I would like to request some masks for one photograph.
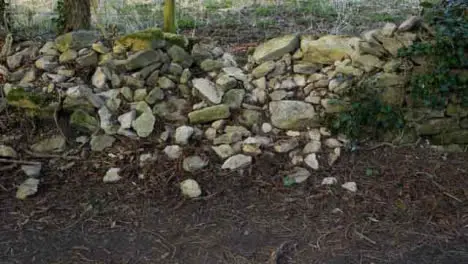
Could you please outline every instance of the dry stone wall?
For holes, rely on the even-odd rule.
[[[398,50],[420,40],[431,30],[417,17],[411,17],[399,26],[390,23],[380,29],[365,32],[359,37],[329,35],[324,37],[289,35],[270,40],[258,46],[250,56],[247,65],[240,67],[232,55],[210,43],[194,42],[180,36],[162,33],[159,29],[150,29],[125,36],[110,45],[95,32],[85,31],[71,32],[46,43],[24,42],[14,46],[0,72],[4,77],[3,92],[11,105],[25,108],[31,114],[50,116],[59,107],[58,96],[62,98],[63,109],[70,113],[70,125],[91,137],[89,143],[92,150],[102,151],[111,146],[117,137],[133,139],[155,137],[165,144],[163,151],[170,159],[178,159],[183,153],[184,147],[195,141],[206,141],[207,150],[219,155],[222,169],[238,169],[251,164],[257,155],[289,154],[292,169],[289,177],[299,182],[305,180],[313,169],[334,164],[349,141],[342,135],[331,135],[323,121],[327,115],[346,111],[352,102],[348,94],[364,84],[377,92],[383,101],[391,105],[408,106],[407,120],[418,136],[429,136],[438,144],[468,144],[468,111],[454,101],[448,102],[446,111],[438,112],[422,108],[412,108],[408,95],[408,83],[411,73],[425,67],[424,62],[416,58],[410,61],[398,58]],[[184,170],[191,171],[200,169],[212,162],[197,156],[184,159]],[[54,152],[63,148],[66,141],[58,139]],[[142,163],[153,160],[149,154],[141,158]],[[40,148],[34,151],[48,151]]]

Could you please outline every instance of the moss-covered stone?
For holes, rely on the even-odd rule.
[[[285,54],[292,52],[298,48],[299,44],[299,37],[296,35],[287,35],[281,37],[275,38],[263,43],[256,48],[253,54],[253,58],[257,63],[261,63],[268,60],[272,60],[280,58]]]
[[[303,53],[303,61],[314,63],[327,64],[332,64],[336,61],[342,60],[344,58],[351,55],[354,52],[350,44],[351,38],[347,36],[341,36],[329,35],[321,38],[317,40],[303,37],[301,41],[301,49]]]
[[[451,103],[447,105],[446,112],[447,116],[454,117],[462,117],[460,118],[467,117],[468,115],[468,109],[467,107],[463,107],[460,105]]]
[[[189,119],[191,124],[205,123],[217,120],[228,118],[231,114],[229,108],[229,106],[222,104],[218,105],[204,108],[199,110],[193,111],[188,114]]]
[[[468,130],[466,129],[462,130],[454,131],[437,135],[432,138],[432,143],[435,144],[439,145],[460,144],[468,144]]]
[[[165,32],[163,33],[163,37],[172,47],[172,45],[176,45],[185,48],[187,48],[189,44],[189,41],[185,36],[172,33]]]
[[[425,122],[417,125],[416,127],[417,131],[418,134],[423,136],[440,134],[445,132],[449,132],[460,129],[458,124],[457,124],[456,120],[449,118],[441,118],[437,119],[432,119]]]
[[[6,97],[7,101],[9,105],[21,108],[27,110],[27,113],[34,116],[53,116],[55,106],[51,103],[56,97],[50,94],[42,93],[31,91],[27,91],[23,88],[12,88],[8,93]]]
[[[75,110],[70,117],[70,124],[78,128],[78,129],[82,129],[88,131],[94,132],[95,131],[99,128],[99,123],[97,119],[93,116],[86,112],[82,110]]]
[[[60,52],[64,52],[68,50],[68,49],[72,49],[79,50],[83,48],[90,47],[99,39],[99,34],[94,31],[89,31],[81,30],[67,33],[60,36],[56,38],[55,43],[56,49],[60,51]]]
[[[114,53],[122,53],[121,51],[125,50],[129,50],[134,52],[139,51],[150,49],[155,49],[159,48],[164,47],[165,43],[164,39],[164,35],[161,29],[157,28],[151,28],[135,32],[124,36],[117,40],[114,47]]]

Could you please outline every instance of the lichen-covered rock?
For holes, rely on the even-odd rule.
[[[95,132],[99,127],[99,122],[96,118],[85,111],[79,109],[74,111],[70,117],[70,124],[79,128],[84,129],[89,132]]]
[[[243,89],[231,89],[225,93],[223,98],[222,100],[223,104],[229,105],[228,106],[232,109],[239,109],[241,106],[244,99],[245,94],[245,90]]]
[[[254,69],[253,68],[252,75],[255,77],[253,78],[258,78],[266,76],[269,73],[275,69],[276,65],[277,64],[273,61],[265,61]]]
[[[272,39],[258,46],[255,50],[253,54],[253,58],[257,63],[261,63],[268,60],[272,60],[280,58],[286,53],[290,53],[297,49],[299,45],[299,37],[296,35],[288,35]]]
[[[171,97],[166,100],[160,103],[155,104],[153,111],[154,114],[168,121],[179,121],[184,122],[187,118],[186,113],[190,107],[189,103],[186,100],[173,97]]]
[[[217,120],[228,118],[231,114],[229,108],[229,106],[222,104],[214,106],[213,106],[190,112],[188,115],[190,122],[190,123],[194,124],[211,122]]]
[[[91,137],[90,146],[92,151],[102,151],[112,146],[116,139],[113,137],[105,134],[103,135],[95,135]]]
[[[206,72],[217,71],[221,69],[224,65],[222,61],[215,60],[209,59],[205,59],[207,60],[203,60],[200,64],[200,68]]]
[[[138,136],[141,137],[147,137],[152,133],[154,129],[154,125],[156,121],[156,120],[153,114],[149,111],[145,111],[137,117],[137,119],[132,122],[132,128],[136,131]]]
[[[193,64],[194,60],[190,54],[181,47],[174,45],[168,51],[169,56],[171,57],[172,61],[181,65],[182,67],[187,68],[191,66]]]
[[[344,58],[351,55],[354,51],[351,46],[351,38],[346,36],[327,35],[317,40],[311,40],[305,37],[302,38],[301,43],[301,50],[303,53],[303,61],[307,62],[325,64],[332,64],[336,61],[342,60]]]
[[[39,59],[35,61],[35,64],[36,68],[46,71],[50,72],[57,68],[59,64],[58,63],[55,56],[44,56]]]
[[[302,130],[303,129],[317,127],[319,126],[319,120],[317,115],[313,106],[307,103],[300,101],[287,100],[281,101],[270,102],[269,106],[269,110],[271,117],[271,123],[276,127],[282,129]]]
[[[66,145],[66,141],[64,137],[60,135],[56,135],[51,137],[40,141],[39,142],[32,145],[31,148],[34,152],[41,153],[61,152],[64,151]]]
[[[56,49],[63,53],[69,49],[79,50],[83,48],[91,47],[93,43],[95,43],[99,38],[99,33],[95,31],[78,30],[80,31],[75,31],[67,33],[63,35],[58,36],[55,41],[55,45]]]
[[[71,62],[77,58],[78,56],[78,52],[74,50],[70,49],[68,49],[59,56],[59,62],[62,63],[67,63]]]

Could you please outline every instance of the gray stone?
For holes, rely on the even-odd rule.
[[[96,135],[91,137],[90,146],[92,151],[102,151],[106,149],[107,148],[111,147],[114,143],[116,139],[113,137],[109,135],[103,134],[105,135]]]
[[[103,89],[107,88],[107,86],[106,84],[108,80],[108,77],[104,68],[98,66],[95,72],[92,77],[92,82],[93,86],[99,89]]]
[[[274,148],[275,151],[279,153],[285,153],[293,150],[299,146],[299,142],[298,141],[296,138],[290,138],[292,139],[281,140],[275,143]]]
[[[181,126],[177,128],[175,134],[175,142],[178,144],[183,145],[187,145],[191,136],[194,134],[194,130],[192,127],[188,126]]]
[[[294,167],[292,170],[286,177],[292,180],[296,183],[301,183],[307,180],[311,175],[311,174],[307,169],[300,167]]]
[[[106,183],[112,183],[120,181],[122,178],[119,174],[119,172],[122,170],[119,168],[110,168],[106,173],[104,177],[103,178],[103,182]]]
[[[57,68],[59,64],[58,63],[56,60],[56,57],[50,56],[44,56],[35,61],[35,64],[36,68],[46,71],[50,72]]]
[[[229,105],[228,106],[232,109],[240,109],[243,102],[245,94],[245,90],[241,89],[232,89],[228,91],[227,91],[224,96],[222,100],[223,104]]]
[[[42,167],[42,165],[40,162],[39,164],[27,165],[23,165],[21,166],[21,170],[29,177],[34,178],[38,178],[40,175]]]
[[[234,155],[235,153],[232,147],[228,144],[222,144],[218,146],[212,146],[213,151],[222,159],[225,159],[230,157]]]
[[[224,65],[222,61],[215,60],[209,59],[204,59],[200,64],[200,68],[206,72],[217,71],[219,71]]]
[[[237,154],[237,155],[232,156],[226,160],[223,164],[221,168],[224,169],[235,170],[243,168],[250,165],[252,162],[252,157],[241,154]]]
[[[189,156],[183,160],[183,169],[188,172],[192,172],[200,170],[207,166],[209,162],[207,159],[202,158],[199,156]]]
[[[154,125],[156,121],[156,120],[153,114],[149,111],[144,111],[141,115],[137,117],[137,119],[132,122],[132,127],[136,132],[139,137],[147,137],[152,133],[154,129]]]
[[[0,157],[16,158],[17,157],[17,153],[13,148],[9,146],[3,145],[0,144]]]
[[[23,182],[18,188],[16,194],[16,198],[22,200],[26,199],[28,197],[33,195],[37,193],[38,189],[39,181],[40,183],[39,179],[31,178],[29,178]]]
[[[155,105],[153,109],[153,113],[166,120],[171,121],[184,121],[187,119],[186,112],[190,106],[186,100],[173,97],[170,98],[162,102]]]
[[[321,148],[321,142],[316,140],[315,140],[308,143],[307,144],[304,148],[302,152],[305,154],[315,153],[320,152]]]
[[[202,193],[201,189],[199,185],[195,180],[191,179],[187,179],[180,183],[180,188],[183,195],[190,198],[194,198],[199,197]]]
[[[221,75],[216,81],[216,83],[217,87],[223,91],[227,91],[236,87],[238,81],[234,78],[227,75]]]
[[[103,106],[98,110],[98,114],[100,119],[100,127],[104,130],[106,134],[116,134],[118,127],[113,119],[113,116],[109,109],[105,106]]]
[[[62,53],[59,57],[59,61],[61,64],[65,63],[69,63],[75,60],[78,56],[78,52],[70,49]]]
[[[304,161],[309,167],[315,170],[317,170],[319,169],[319,165],[316,154],[314,153],[307,155]]]
[[[76,59],[77,64],[82,67],[87,67],[96,66],[98,63],[98,57],[97,53],[93,51],[90,51],[81,56]]]
[[[132,110],[128,112],[123,114],[118,117],[118,120],[121,125],[120,129],[127,129],[131,128],[132,124],[136,117],[136,111],[134,110]]]
[[[192,82],[194,87],[203,98],[207,100],[213,104],[220,104],[222,100],[223,94],[224,92],[217,89],[215,84],[209,80],[202,78],[196,78],[198,79],[193,79]]]
[[[127,71],[132,71],[143,68],[154,63],[156,63],[160,61],[161,60],[160,53],[154,50],[144,50],[142,51],[136,52],[136,53],[128,57],[125,63],[125,67]]]
[[[152,89],[148,95],[146,96],[145,101],[149,104],[153,104],[164,99],[164,93],[159,87],[155,87],[157,88]]]
[[[173,45],[168,51],[168,53],[171,58],[173,62],[180,64],[183,68],[187,68],[191,66],[193,63],[193,58],[182,48],[176,45]]]
[[[308,128],[308,127],[313,128],[319,126],[318,117],[313,106],[307,103],[299,101],[291,101],[280,101],[270,102],[269,106],[269,110],[271,117],[271,123],[276,127],[282,129],[287,129],[300,130]]]
[[[167,156],[169,159],[174,160],[179,158],[182,154],[182,149],[180,146],[176,145],[172,145],[170,146],[166,146],[164,150],[164,152]]]
[[[60,52],[64,52],[69,49],[73,49],[78,50],[89,47],[99,39],[99,32],[95,31],[78,30],[58,36],[55,40],[55,46]]]
[[[267,61],[257,66],[254,70],[253,68],[252,74],[254,78],[260,78],[266,76],[266,75],[274,70],[276,66],[276,63],[273,61]]]
[[[137,102],[142,101],[144,101],[148,94],[147,95],[147,91],[146,88],[142,88],[140,89],[136,89],[134,92],[134,94],[133,101]]]
[[[170,79],[164,76],[163,76],[158,79],[159,88],[160,87],[162,89],[174,89],[176,86],[176,84]]]
[[[31,149],[35,152],[40,153],[61,152],[65,149],[66,143],[66,141],[64,137],[60,135],[56,135],[49,138],[42,140],[39,142],[31,146]]]
[[[260,63],[269,60],[273,60],[279,58],[281,58],[284,54],[289,53],[294,51],[298,48],[299,44],[299,39],[297,35],[288,35],[272,39],[262,44],[256,48],[253,55],[253,59],[258,63]]]

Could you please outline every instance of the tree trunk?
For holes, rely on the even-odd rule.
[[[175,16],[175,0],[165,0],[164,11],[164,23],[163,28],[164,32],[175,33],[176,33]]]
[[[91,13],[91,9],[90,0],[64,0],[65,22],[64,33],[81,29],[90,29]]]

